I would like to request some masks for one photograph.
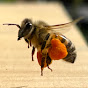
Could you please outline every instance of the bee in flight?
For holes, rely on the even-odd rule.
[[[59,32],[59,29],[63,29],[62,30],[66,28],[67,27],[71,26],[72,24],[77,23],[81,19],[83,18],[79,18],[71,22],[63,24],[53,25],[49,25],[42,21],[40,21],[33,23],[31,19],[26,18],[26,19],[23,20],[21,24],[21,26],[17,24],[2,24],[5,25],[15,25],[19,28],[18,35],[18,40],[22,40],[20,39],[24,37],[24,40],[28,43],[28,47],[29,49],[29,45],[33,47],[32,52],[32,61],[34,60],[33,57],[35,50],[36,47],[37,49],[37,56],[38,62],[41,67],[41,75],[43,75],[43,69],[46,67],[52,71],[52,70],[49,66],[52,62],[52,60],[57,60],[62,59],[68,62],[73,63],[74,63],[75,60],[77,55],[75,49],[75,47],[71,41]]]

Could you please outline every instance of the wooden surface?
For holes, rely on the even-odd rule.
[[[20,24],[23,19],[26,18],[31,18],[34,20],[32,21],[42,20],[48,23],[49,24],[58,24],[67,22],[71,21],[70,18],[62,4],[51,3],[39,4],[33,4],[29,3],[31,4],[0,4],[0,88],[88,88],[88,48],[86,44],[85,45],[85,41],[82,36],[78,29],[74,24],[71,29],[71,30],[65,33],[64,35],[70,39],[75,45],[77,49],[77,58],[75,63],[73,64],[68,63],[62,60],[54,61],[53,62],[50,66],[53,70],[53,72],[52,72],[46,68],[44,70],[44,76],[41,76],[40,71],[40,67],[37,61],[36,54],[36,52],[34,56],[34,60],[32,63],[31,56],[31,48],[29,49],[28,50],[27,45],[23,39],[22,40],[18,42],[17,40],[18,32],[18,28],[14,26],[4,26],[1,24],[6,23],[16,23]]]

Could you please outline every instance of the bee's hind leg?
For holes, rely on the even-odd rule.
[[[43,68],[41,66],[41,76],[43,76]]]
[[[48,70],[49,68],[52,72],[52,70],[49,66],[52,62],[51,58],[49,56],[47,52],[47,54],[43,53],[42,52],[41,64],[41,76],[43,76],[43,71],[44,67],[48,67]]]
[[[48,69],[50,69],[52,73],[52,70],[49,66],[52,62],[52,61],[48,54],[47,55],[46,61]]]
[[[45,59],[47,58],[43,57],[42,56],[41,63],[41,76],[43,76],[43,71],[45,63]]]
[[[33,45],[32,52],[32,61],[34,61],[33,56],[35,52],[35,47]]]
[[[47,66],[49,70],[50,68],[51,71],[52,72],[52,69],[48,66]]]

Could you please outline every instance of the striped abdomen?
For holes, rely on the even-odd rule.
[[[46,40],[42,45],[41,49],[42,51],[45,47],[45,45],[47,49],[48,46],[46,45],[50,45],[45,43],[49,40],[51,41],[53,38],[56,38],[60,40],[66,47],[67,49],[68,55],[64,58],[62,59],[68,62],[74,63],[75,60],[77,55],[76,56],[75,47],[70,40],[65,37],[65,36],[61,34],[57,34],[55,33],[51,35],[51,36],[50,38],[50,34],[48,33],[45,40]]]
[[[63,35],[59,35],[61,42],[64,43],[67,49],[68,55],[64,58],[63,59],[68,62],[74,63],[75,60],[77,55],[76,52],[76,51],[75,47],[71,41],[64,36]]]

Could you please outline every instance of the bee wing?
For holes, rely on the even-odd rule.
[[[79,18],[71,22],[63,24],[59,24],[55,25],[45,26],[49,28],[48,29],[52,30],[50,31],[63,32],[69,30],[72,25],[78,22],[84,18],[82,17]]]

